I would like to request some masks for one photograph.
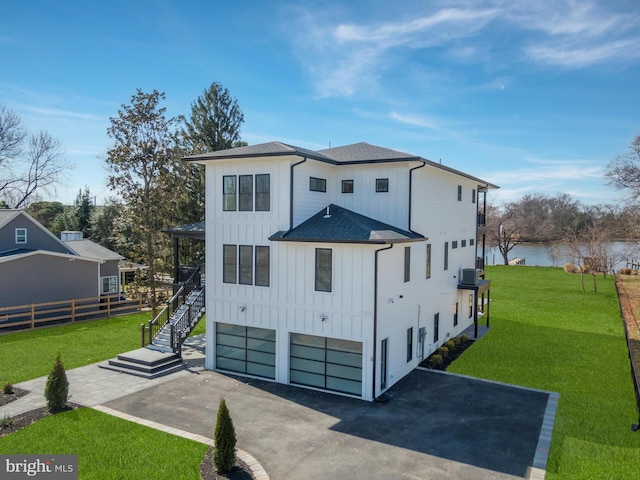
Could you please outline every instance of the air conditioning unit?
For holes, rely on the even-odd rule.
[[[479,281],[479,269],[463,269],[462,274],[462,284],[467,285],[477,285]]]

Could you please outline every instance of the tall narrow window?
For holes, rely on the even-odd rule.
[[[342,193],[353,193],[354,189],[354,181],[352,180],[342,180]]]
[[[253,285],[253,247],[251,246],[239,245],[239,283],[246,285]]]
[[[387,178],[382,178],[380,179],[376,179],[376,192],[388,192],[389,190],[389,179]]]
[[[404,282],[409,282],[410,280],[410,263],[411,251],[411,247],[405,247],[404,252]]]
[[[259,174],[255,176],[255,211],[270,211],[270,174]]]
[[[467,241],[468,240],[465,239],[461,240],[461,246],[462,248],[466,247],[467,243]]]
[[[427,244],[426,247],[426,277],[427,279],[431,278],[431,244]]]
[[[462,186],[460,185],[458,185],[457,190],[457,199],[458,201],[462,201]]]
[[[27,242],[27,229],[25,228],[16,228],[15,231],[15,243],[18,244],[26,244]]]
[[[237,250],[235,245],[223,245],[223,283],[237,283]]]
[[[445,271],[448,270],[449,256],[449,243],[447,242],[445,242],[444,247],[444,269]]]
[[[433,343],[437,343],[439,339],[439,313],[434,314],[434,332]]]
[[[253,211],[253,175],[239,175],[239,211]]]
[[[255,246],[255,286],[269,286],[270,272],[270,250],[268,246]]]
[[[407,362],[411,361],[413,357],[413,327],[412,327],[407,330]]]
[[[472,189],[472,203],[476,204],[476,190],[474,189]]]
[[[452,249],[457,249],[458,247],[458,241],[452,241]]]
[[[318,178],[314,177],[310,177],[309,180],[309,187],[310,191],[322,192],[326,192],[326,179]]]
[[[458,303],[457,301],[454,305],[453,318],[453,325],[454,327],[458,325]]]
[[[236,202],[236,176],[223,176],[223,211],[234,211],[237,209]]]
[[[473,300],[474,296],[475,295],[471,294],[469,296],[469,317],[470,319],[473,315]]]
[[[322,292],[332,292],[332,250],[324,248],[316,248],[315,253],[316,258],[315,279],[315,290]]]
[[[472,237],[469,241],[469,245],[472,246],[474,246],[475,241]]]
[[[384,338],[381,343],[381,357],[380,362],[381,360],[380,369],[380,389],[387,389],[387,381],[388,349],[388,338]]]

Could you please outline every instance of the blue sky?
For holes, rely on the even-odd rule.
[[[30,131],[45,129],[62,141],[68,162],[74,164],[56,198],[69,204],[86,184],[100,202],[107,196],[105,158],[111,142],[105,131],[120,106],[129,102],[136,89],[165,91],[168,115],[190,114],[190,105],[214,80],[223,84],[237,99],[246,117],[241,136],[250,144],[277,140],[314,150],[364,141],[422,156],[477,176],[503,187],[491,195],[494,202],[513,201],[528,193],[567,193],[587,204],[617,201],[622,197],[602,180],[608,162],[624,151],[640,130],[640,3],[636,0],[567,0],[299,1],[208,1],[148,0],[99,2],[40,0],[25,2],[0,0],[0,102],[21,116]]]

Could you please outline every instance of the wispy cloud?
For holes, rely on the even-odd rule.
[[[389,116],[391,119],[402,123],[419,127],[427,128],[432,129],[439,129],[441,126],[441,122],[437,119],[429,117],[422,115],[411,115],[403,114],[396,112],[391,112]]]
[[[97,116],[93,114],[89,114],[85,113],[53,108],[47,108],[30,105],[19,105],[20,109],[30,112],[39,114],[39,115],[51,117],[61,117],[78,119],[83,120],[105,120],[101,117]]]

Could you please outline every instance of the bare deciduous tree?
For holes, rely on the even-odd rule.
[[[499,207],[487,206],[487,214],[486,218],[487,234],[490,246],[494,246],[498,248],[503,258],[504,266],[509,264],[508,254],[515,246],[522,243],[521,236],[522,226],[517,215],[516,208],[516,204],[509,203]]]

